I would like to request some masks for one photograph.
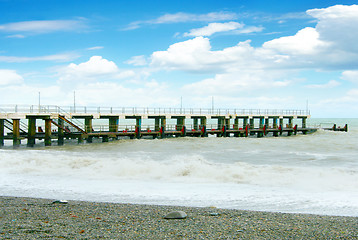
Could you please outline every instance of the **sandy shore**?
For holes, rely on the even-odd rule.
[[[105,203],[70,201],[66,204],[52,204],[53,200],[43,199],[0,197],[0,239],[37,239],[41,238],[58,239],[99,239],[103,238],[112,239],[358,239],[358,217],[343,217],[300,214],[291,214],[245,211],[210,208],[196,208],[180,207]],[[163,218],[167,213],[179,210],[186,212],[188,216],[186,219],[180,219],[168,220]]]

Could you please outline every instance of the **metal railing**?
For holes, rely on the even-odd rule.
[[[201,108],[159,108],[137,107],[104,107],[82,106],[75,106],[77,107],[69,106],[43,105],[0,105],[0,110],[5,113],[66,113],[67,115],[76,114],[126,114],[149,115],[159,115],[163,114],[178,115],[214,115],[218,116],[223,115],[292,115],[304,116],[305,115],[310,115],[310,110],[282,109],[223,109]]]

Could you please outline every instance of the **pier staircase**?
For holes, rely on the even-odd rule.
[[[82,134],[86,134],[86,130],[85,132],[81,127],[78,127],[82,124],[79,122],[74,121],[74,119],[72,119],[72,121],[68,119],[64,116],[60,115],[59,118],[59,119],[53,119],[51,121],[54,125],[62,129],[67,133],[81,132]],[[64,123],[62,126],[59,122],[59,120],[60,118]]]
[[[5,119],[4,123],[4,127],[11,131],[12,133],[13,131],[13,122],[7,119]],[[28,128],[27,124],[26,124],[21,121],[20,122],[20,134],[27,134],[27,131],[24,129],[28,129]]]

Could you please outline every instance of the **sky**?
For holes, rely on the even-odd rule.
[[[44,105],[72,106],[75,100],[76,106],[129,107],[202,108],[240,109],[309,109],[313,117],[358,118],[358,5],[353,1],[315,0],[268,1],[262,0],[224,0],[137,1],[111,0],[104,1],[32,0],[0,0],[0,104],[37,105],[39,101]]]

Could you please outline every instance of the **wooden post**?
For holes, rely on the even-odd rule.
[[[51,146],[51,119],[45,119],[45,146]]]
[[[31,116],[28,120],[28,133],[27,146],[32,147],[35,145],[36,126],[36,118],[32,117]]]
[[[64,125],[64,120],[60,118],[58,118],[58,123],[60,127],[58,127],[58,145],[60,145],[60,146],[64,144],[64,129],[63,131]]]
[[[15,147],[19,147],[21,143],[20,136],[20,119],[13,119],[13,146]]]
[[[4,119],[0,119],[0,147],[4,146],[4,121],[5,121]]]

